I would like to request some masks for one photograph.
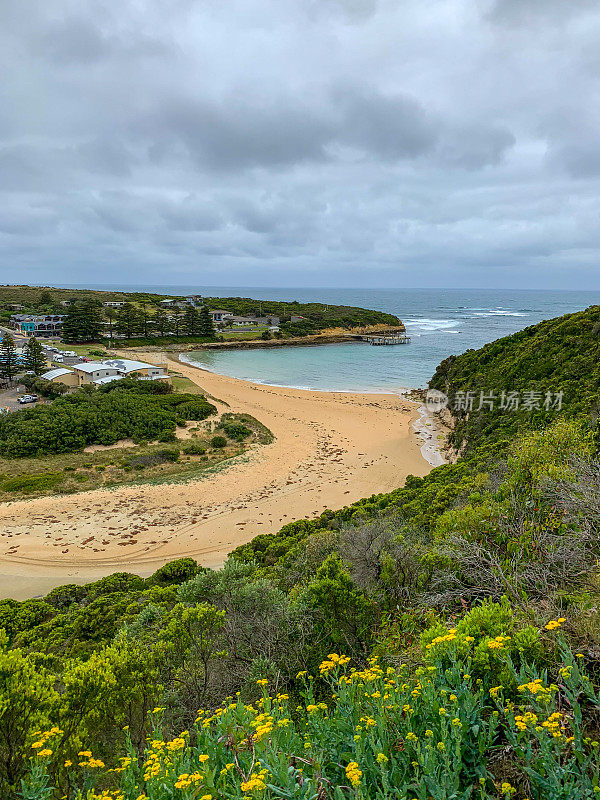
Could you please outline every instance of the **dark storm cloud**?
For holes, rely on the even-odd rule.
[[[478,269],[484,283],[536,283],[541,269],[547,282],[570,287],[588,279],[598,261],[600,201],[600,9],[595,0],[408,0],[232,0],[226,4],[210,0],[126,0],[114,5],[86,0],[5,0],[0,6],[0,280],[39,280],[123,282],[242,282],[314,283],[343,275],[346,283],[473,284]]]

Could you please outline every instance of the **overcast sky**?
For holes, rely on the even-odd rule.
[[[188,285],[521,287],[600,288],[600,3],[596,0],[167,0],[1,0],[0,11],[0,282]]]

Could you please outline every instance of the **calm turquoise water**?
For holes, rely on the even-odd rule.
[[[242,296],[265,300],[311,301],[367,307],[396,314],[405,324],[413,340],[408,346],[372,347],[366,344],[346,344],[315,347],[241,351],[199,352],[189,354],[190,358],[204,368],[234,377],[270,384],[324,390],[393,390],[405,387],[424,387],[443,358],[484,344],[546,319],[583,309],[592,304],[600,304],[600,292],[423,289],[399,290],[254,288],[250,287],[207,287],[198,284],[185,286],[131,286],[87,287],[129,291],[142,290],[167,294],[203,294],[207,296]]]
[[[241,351],[197,352],[188,354],[189,360],[206,369],[234,377],[266,384],[324,390],[366,390],[393,391],[402,387],[424,387],[441,360],[451,354],[459,354],[470,348],[478,348],[486,343],[543,320],[585,308],[600,301],[600,292],[566,292],[427,290],[378,291],[358,290],[284,290],[213,288],[209,292],[214,296],[242,295],[266,299],[313,300],[364,306],[396,314],[403,320],[412,339],[409,345],[389,347],[373,347],[367,344],[348,344]]]

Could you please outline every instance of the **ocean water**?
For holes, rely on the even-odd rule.
[[[272,385],[289,386],[320,390],[393,391],[403,388],[425,387],[440,361],[451,354],[459,354],[471,348],[476,348],[538,322],[600,303],[600,292],[572,291],[427,289],[385,290],[316,288],[310,289],[231,287],[143,287],[111,286],[112,289],[153,291],[176,294],[200,293],[209,296],[242,296],[262,299],[310,301],[361,306],[396,314],[404,322],[412,340],[410,344],[390,347],[375,347],[360,343],[241,351],[199,351],[188,354],[189,360],[206,369],[230,376]]]
[[[425,386],[440,362],[450,354],[459,354],[471,348],[476,348],[540,321],[585,308],[590,305],[600,303],[600,292],[566,292],[431,290],[382,291],[358,290],[277,290],[255,289],[244,295],[270,299],[312,300],[363,306],[397,314],[404,323],[411,338],[411,344],[388,347],[376,347],[361,343],[239,351],[198,351],[187,355],[190,361],[206,369],[223,374],[266,384],[324,390],[388,391]],[[219,296],[227,296],[232,290],[219,290]],[[214,288],[211,295],[218,296]]]

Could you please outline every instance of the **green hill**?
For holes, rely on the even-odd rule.
[[[558,408],[544,409],[546,394],[551,392],[553,404],[558,393],[562,393],[562,409],[571,416],[578,414],[590,415],[593,423],[598,413],[600,389],[600,306],[593,306],[585,310],[540,323],[486,345],[479,350],[468,350],[464,354],[447,358],[438,367],[429,385],[449,395],[451,408],[455,407],[459,393],[472,392],[475,408],[470,412],[463,408],[455,411],[456,424],[451,441],[458,447],[465,444],[470,448],[480,447],[483,440],[512,437],[518,430],[542,428],[559,414]],[[500,408],[502,391],[520,394],[520,408],[507,410]],[[497,396],[493,412],[487,405],[478,410],[481,394],[487,399],[492,391]],[[523,408],[528,396],[538,408]]]
[[[596,438],[599,308],[541,324],[441,364],[430,384],[455,398],[460,391],[563,392],[563,407],[459,412],[453,441],[465,455],[422,478],[408,477],[405,486],[309,521],[303,519],[237,549],[222,570],[204,570],[189,558],[167,565],[147,580],[123,572],[88,585],[59,587],[43,599],[0,602],[0,779],[1,797],[39,800],[114,798],[120,800],[202,800],[263,798],[394,800],[582,800],[600,794],[600,735],[598,562],[600,558],[600,475]]]

